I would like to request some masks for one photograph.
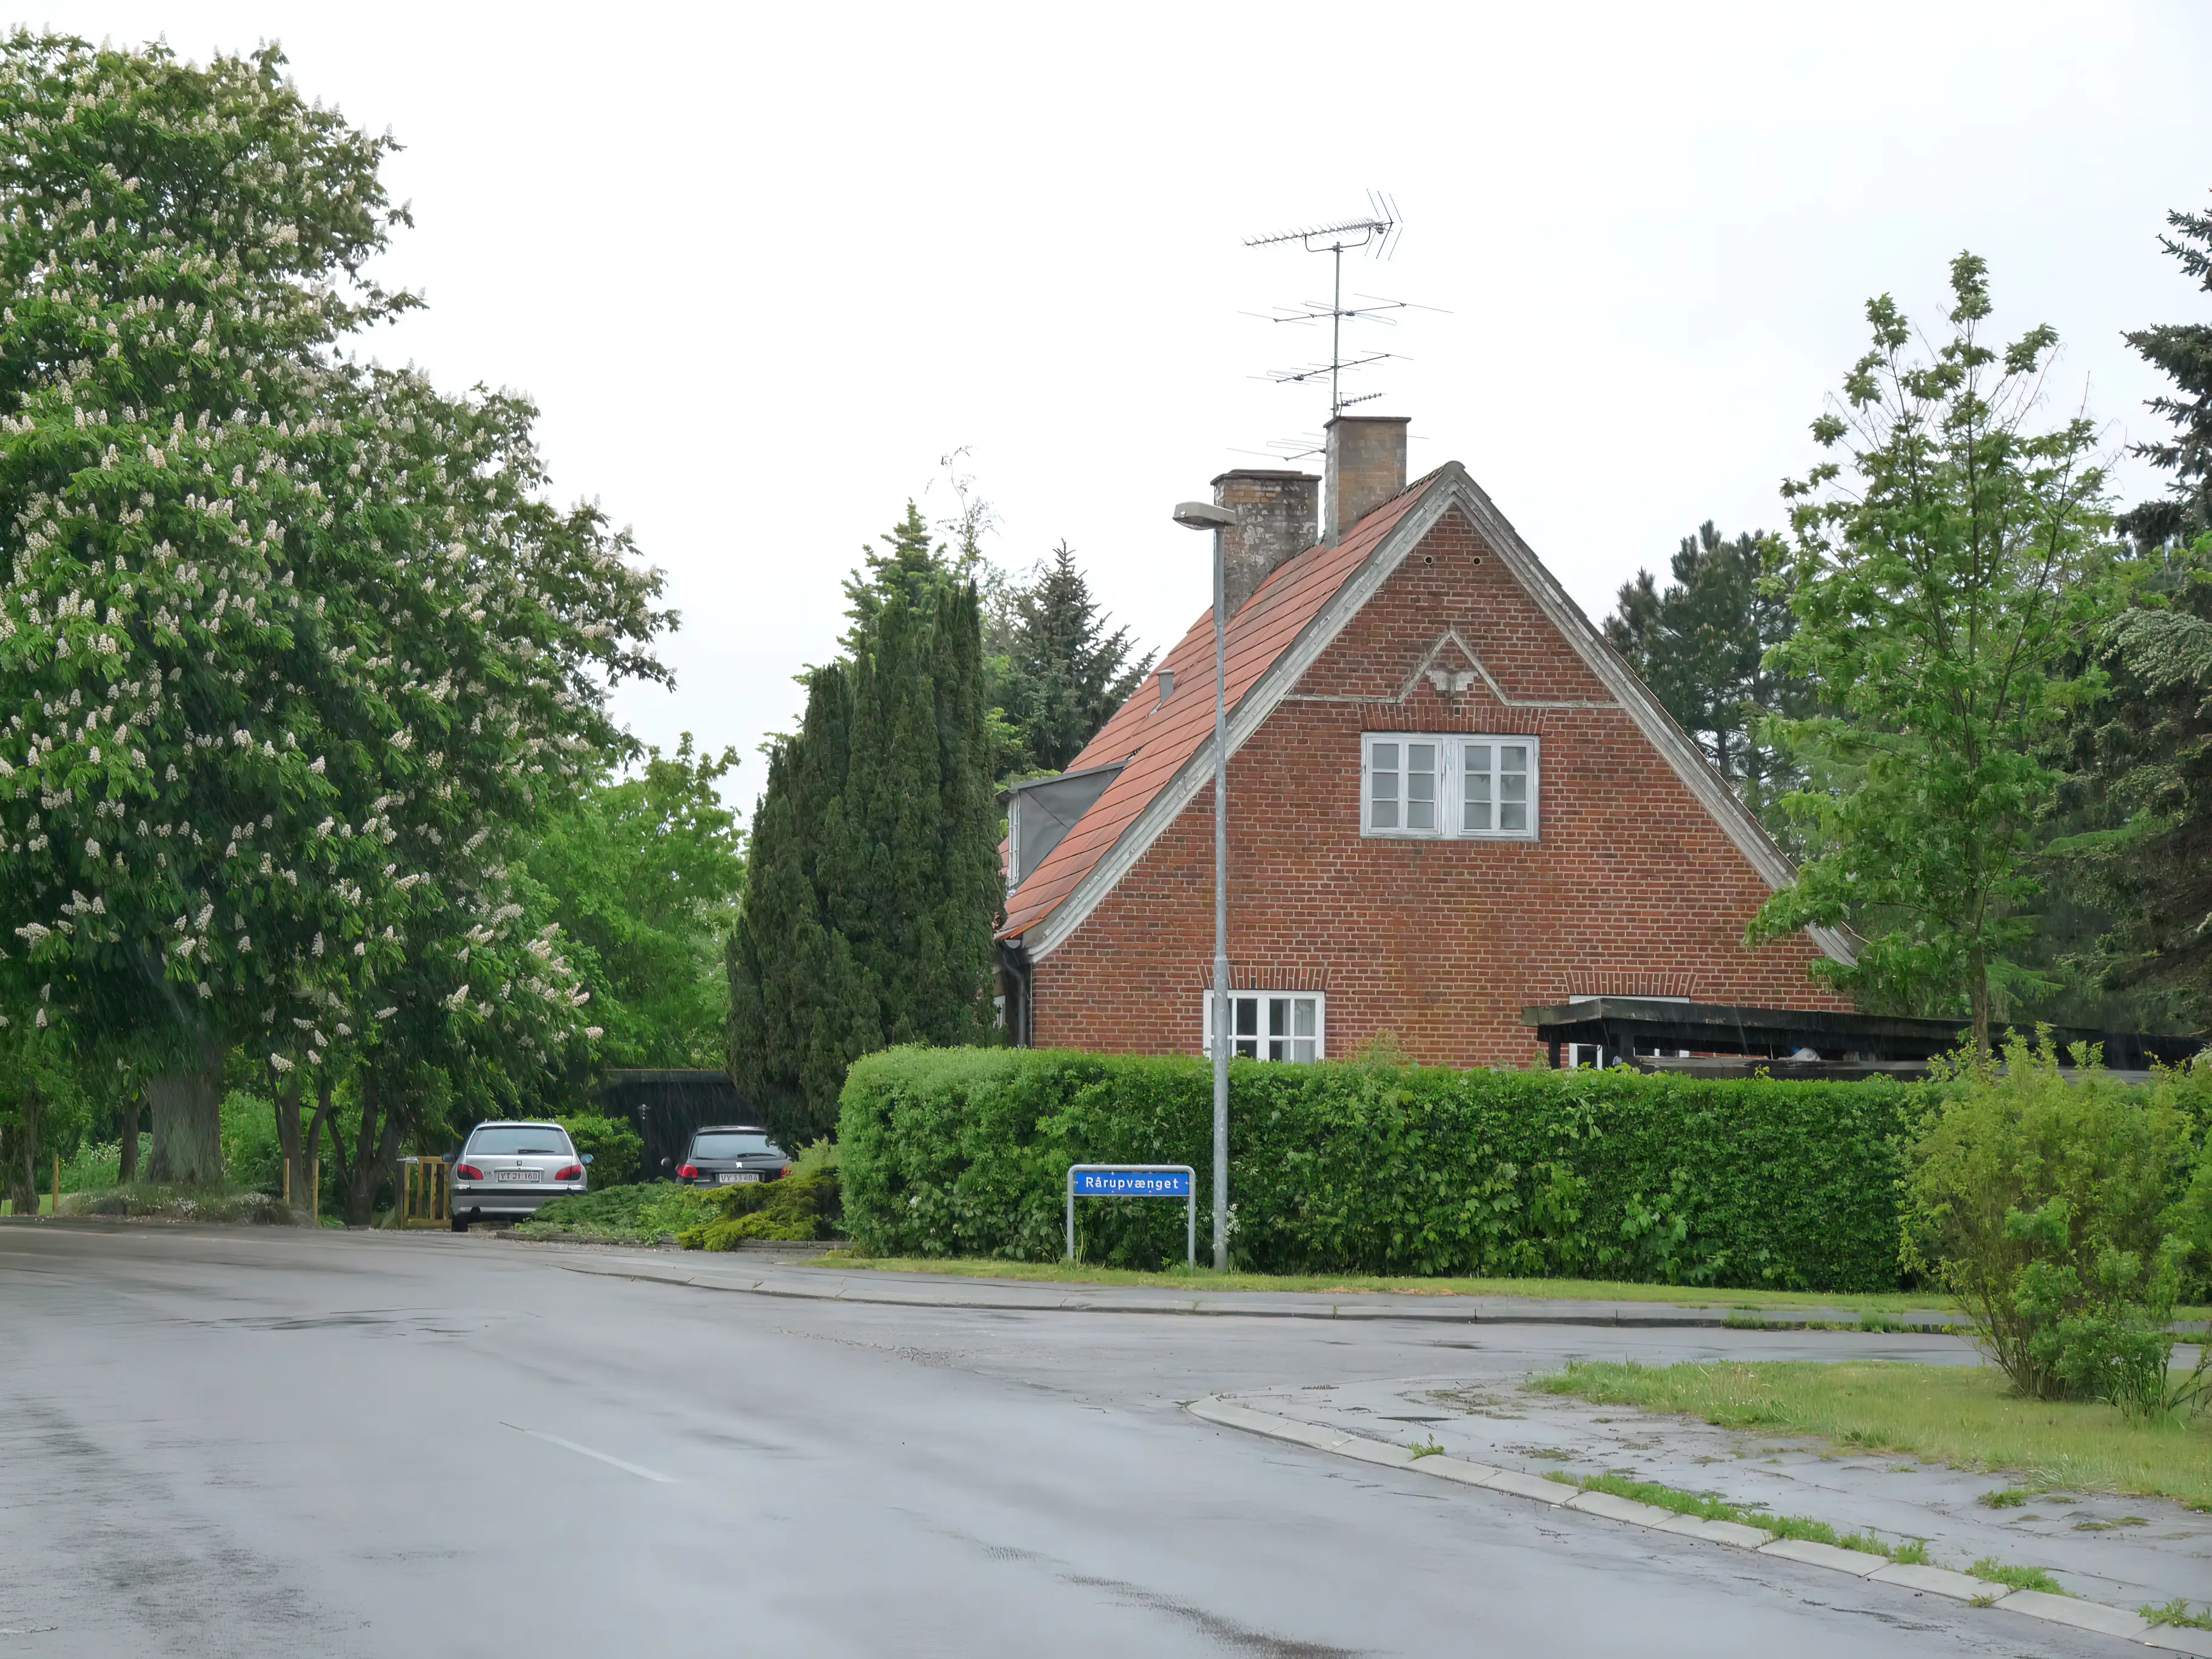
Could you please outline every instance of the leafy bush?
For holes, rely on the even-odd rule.
[[[2037,1046],[2014,1037],[2006,1047],[2003,1066],[1971,1063],[1940,1069],[1947,1087],[1928,1115],[1908,1157],[1906,1261],[1927,1263],[1972,1319],[1979,1341],[2021,1394],[2043,1399],[2105,1399],[2136,1413],[2160,1413],[2180,1402],[2168,1374],[2174,1340],[2166,1328],[2191,1274],[2204,1215],[2212,1212],[2212,1163],[2199,1164],[2197,1128],[2170,1078],[2148,1091],[2126,1089],[2092,1064],[2069,1082],[2047,1036]]]
[[[817,1168],[814,1173],[790,1175],[778,1181],[719,1188],[712,1197],[717,1218],[679,1234],[679,1242],[687,1249],[730,1251],[746,1240],[823,1241],[830,1238],[842,1214],[839,1176],[834,1169]]]
[[[660,1182],[629,1185],[549,1200],[515,1230],[520,1237],[544,1238],[570,1236],[651,1243],[694,1226],[714,1215],[710,1194],[672,1182]]]
[[[1364,1061],[1289,1066],[1239,1060],[1231,1066],[1231,1253],[1237,1267],[1273,1272],[1567,1276],[1831,1291],[1881,1291],[1899,1285],[1899,1140],[1918,1111],[1915,1091],[1895,1084],[1713,1080],[1612,1072],[1460,1072]],[[1114,1057],[1058,1051],[902,1048],[865,1058],[854,1066],[841,1103],[847,1223],[858,1247],[872,1254],[1050,1260],[1062,1254],[1064,1174],[1073,1162],[1189,1163],[1202,1195],[1210,1189],[1211,1070],[1202,1060]],[[1153,1268],[1183,1256],[1184,1212],[1179,1202],[1107,1200],[1079,1206],[1082,1255],[1118,1266]]]
[[[594,1192],[628,1185],[635,1181],[643,1151],[641,1136],[626,1121],[598,1115],[586,1114],[559,1118],[580,1155],[590,1154],[593,1160],[588,1170],[588,1185]]]

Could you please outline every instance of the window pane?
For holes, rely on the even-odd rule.
[[[1499,770],[1507,773],[1525,773],[1528,769],[1527,763],[1528,749],[1522,745],[1504,745],[1499,749]]]
[[[1395,830],[1400,824],[1398,775],[1396,771],[1399,745],[1394,743],[1377,743],[1371,744],[1370,829]]]
[[[1291,1043],[1292,1054],[1291,1057],[1294,1061],[1301,1063],[1312,1063],[1316,1058],[1316,1043],[1309,1039],[1297,1039]]]
[[[1406,827],[1410,830],[1433,830],[1437,826],[1437,746],[1432,744],[1410,744],[1406,745],[1407,759],[1407,771]]]
[[[1487,775],[1492,769],[1491,744],[1469,744],[1465,747],[1464,757],[1466,769],[1470,776],[1478,774]]]
[[[1259,1012],[1258,999],[1252,997],[1237,997],[1233,999],[1233,1035],[1241,1037],[1257,1036]]]
[[[1269,1016],[1268,1030],[1271,1036],[1280,1036],[1288,1034],[1291,999],[1279,997],[1269,999]]]
[[[1302,998],[1295,999],[1293,1033],[1298,1037],[1310,1037],[1315,1035],[1316,1004],[1313,998]]]
[[[1232,1053],[1233,1056],[1258,1059],[1258,1038],[1237,1037],[1232,1042]]]

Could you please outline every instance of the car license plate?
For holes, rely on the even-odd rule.
[[[726,1172],[718,1176],[718,1184],[758,1182],[760,1176],[757,1172]]]
[[[540,1178],[540,1171],[525,1169],[511,1169],[495,1171],[495,1177],[499,1180],[514,1182],[532,1182]]]

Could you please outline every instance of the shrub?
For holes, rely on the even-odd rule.
[[[717,1218],[681,1233],[678,1240],[685,1248],[730,1251],[746,1240],[824,1241],[830,1238],[842,1214],[839,1176],[834,1170],[822,1169],[814,1173],[790,1175],[779,1181],[719,1188],[711,1199]]]
[[[557,1119],[567,1132],[580,1155],[590,1154],[593,1160],[588,1170],[588,1187],[595,1191],[629,1185],[635,1181],[643,1151],[642,1138],[628,1122],[594,1114],[582,1114]]]
[[[670,1182],[638,1183],[549,1200],[515,1230],[523,1237],[555,1237],[565,1236],[647,1242],[654,1242],[713,1218],[711,1198],[706,1192]]]
[[[1626,1072],[1455,1072],[1373,1060],[1290,1066],[1239,1060],[1231,1066],[1231,1250],[1237,1266],[1261,1271],[1576,1276],[1837,1291],[1881,1291],[1898,1285],[1899,1139],[1916,1114],[1916,1092],[1899,1084],[1710,1080]],[[1064,1172],[1073,1162],[1188,1163],[1210,1190],[1211,1070],[1203,1060],[1112,1057],[1060,1051],[900,1048],[854,1066],[841,1104],[847,1224],[858,1247],[872,1254],[1051,1260],[1062,1253]],[[1083,1255],[1117,1265],[1152,1268],[1183,1257],[1183,1206],[1158,1200],[1085,1201],[1078,1213]]]
[[[2014,1037],[2002,1065],[1969,1062],[1938,1070],[1944,1084],[1908,1155],[1905,1257],[1925,1264],[1959,1299],[1984,1348],[2021,1395],[2046,1399],[2107,1399],[2133,1412],[2160,1412],[2176,1402],[2168,1379],[2173,1339],[2166,1328],[2191,1268],[2197,1125],[2178,1103],[2173,1079],[2148,1091],[2124,1088],[2093,1063],[2069,1082],[2046,1035],[2038,1045]]]

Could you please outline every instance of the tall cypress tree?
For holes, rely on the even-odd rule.
[[[750,842],[747,895],[730,943],[732,1073],[741,1092],[759,1103],[781,1145],[792,1147],[834,1130],[845,1071],[858,1056],[899,1042],[953,1044],[988,1039],[992,939],[1000,902],[991,749],[983,708],[980,611],[972,583],[932,592],[927,611],[911,603],[901,579],[855,610],[851,660],[813,672],[801,731],[775,746]]]

